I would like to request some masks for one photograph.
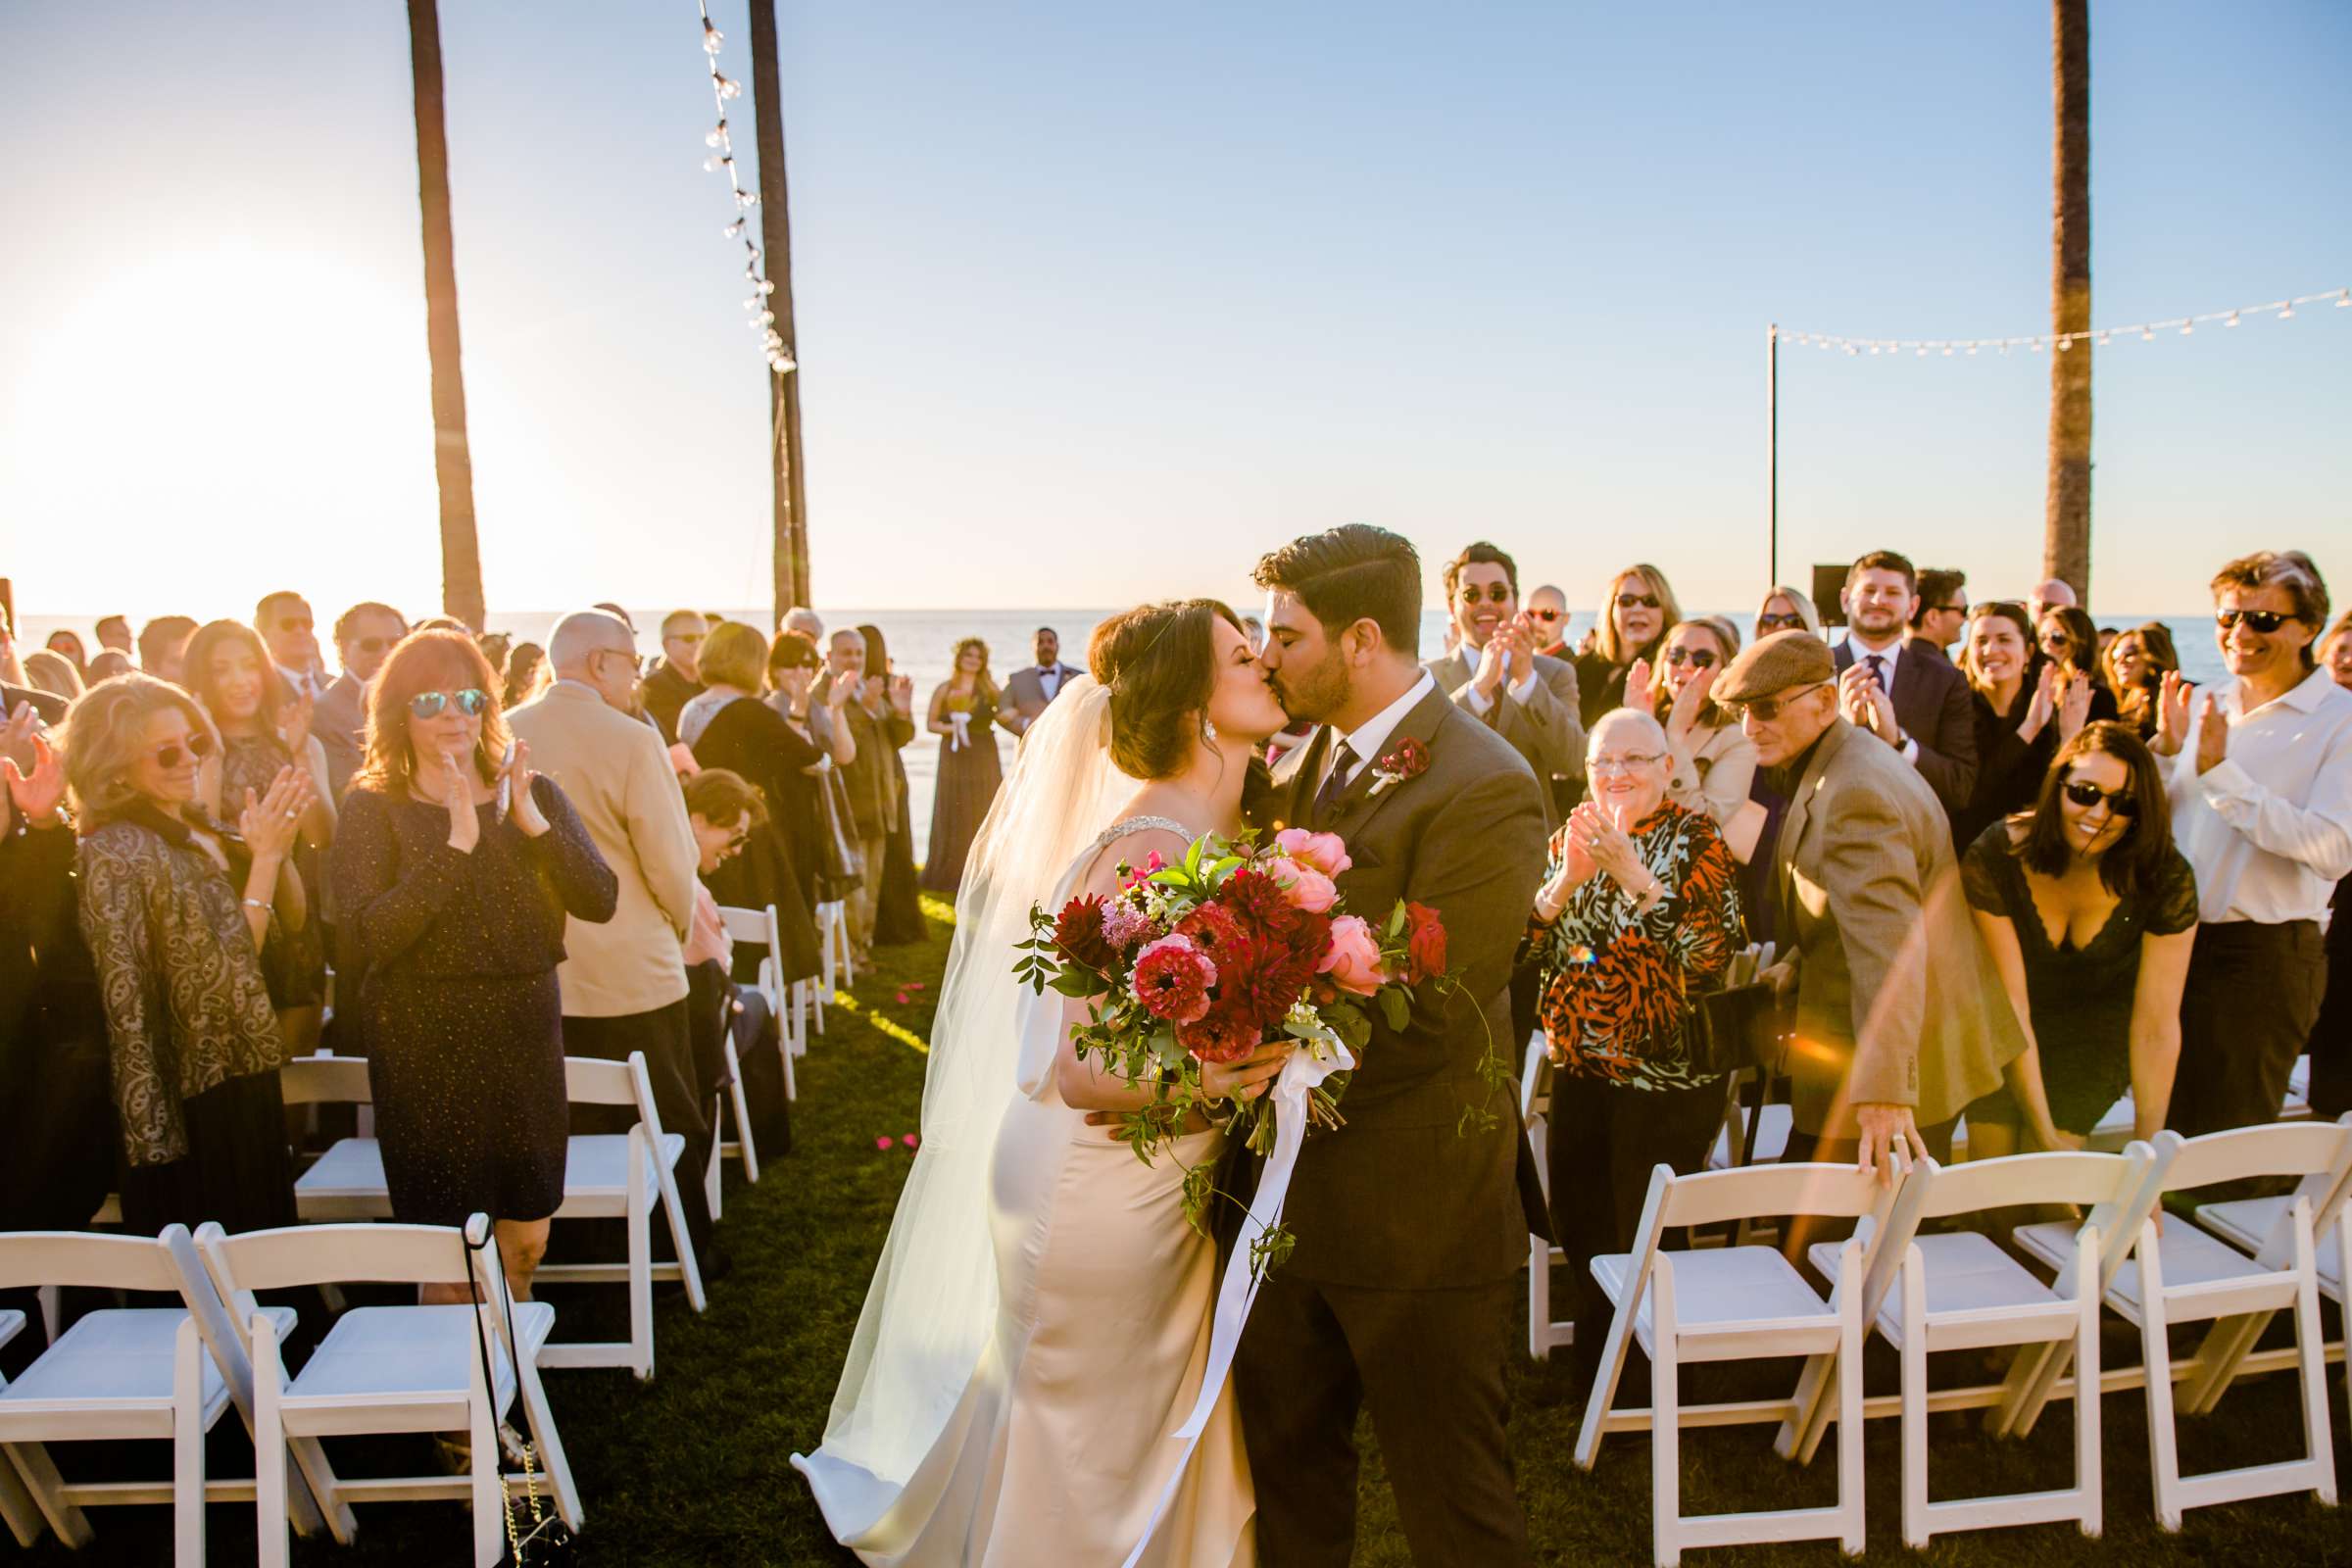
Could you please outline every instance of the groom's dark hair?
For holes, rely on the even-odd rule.
[[[1412,545],[1402,536],[1359,522],[1301,537],[1262,558],[1252,576],[1258,588],[1295,593],[1330,636],[1336,636],[1359,619],[1373,619],[1391,648],[1417,659],[1422,603],[1421,563]]]

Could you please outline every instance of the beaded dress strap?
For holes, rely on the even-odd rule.
[[[1189,841],[1193,836],[1185,826],[1168,818],[1155,816],[1141,816],[1116,823],[1104,830],[1096,841],[1090,854],[1097,854],[1120,838],[1133,833],[1149,830],[1164,830]]]

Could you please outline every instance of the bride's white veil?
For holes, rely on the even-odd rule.
[[[1031,905],[1048,903],[1071,863],[1109,823],[1109,814],[1137,785],[1109,760],[1110,694],[1089,675],[1063,689],[1021,740],[1009,779],[998,795],[972,846],[956,906],[956,923],[931,1041],[918,1146],[845,1364],[820,1453],[796,1463],[809,1476],[839,1537],[853,1537],[879,1515],[938,1438],[976,1366],[995,1324],[998,1286],[988,1216],[991,1153],[1004,1111],[1020,1093],[1022,1036],[1037,1000],[1012,977],[1015,944],[1027,938]]]

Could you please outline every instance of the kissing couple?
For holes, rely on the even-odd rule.
[[[1503,1568],[1532,1561],[1507,1451],[1503,1366],[1529,1231],[1548,1232],[1513,1095],[1496,1091],[1480,1066],[1508,1031],[1507,976],[1546,857],[1540,784],[1510,743],[1448,698],[1418,660],[1422,565],[1406,539],[1351,524],[1297,540],[1258,563],[1268,640],[1255,655],[1233,611],[1207,599],[1138,607],[1096,629],[1089,666],[1032,727],[971,851],[927,1070],[919,1145],[848,1355],[821,1447],[795,1457],[836,1538],[875,1568],[1216,1568],[1348,1564],[1353,1551],[1358,1409],[1368,1407],[1415,1562]],[[1197,1124],[1148,1164],[1091,1118],[1138,1107],[1147,1098],[1071,1049],[1084,1003],[1021,987],[1011,970],[1033,906],[1118,892],[1121,869],[1246,827],[1297,826],[1343,836],[1353,864],[1337,881],[1350,908],[1385,913],[1401,898],[1438,910],[1457,986],[1417,998],[1401,1029],[1379,1017],[1345,1101],[1345,1124],[1305,1144],[1286,1198],[1293,1251],[1256,1291],[1226,1385],[1211,1358],[1218,1250],[1184,1218],[1185,1168],[1220,1164],[1224,1131]],[[1200,1072],[1211,1097],[1265,1094],[1295,1047],[1287,1041]],[[1295,718],[1316,723],[1245,821],[1244,787],[1258,748]]]

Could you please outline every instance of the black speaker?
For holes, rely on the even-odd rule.
[[[1825,628],[1842,626],[1847,623],[1840,597],[1849,571],[1849,564],[1830,564],[1813,565],[1811,594]]]

